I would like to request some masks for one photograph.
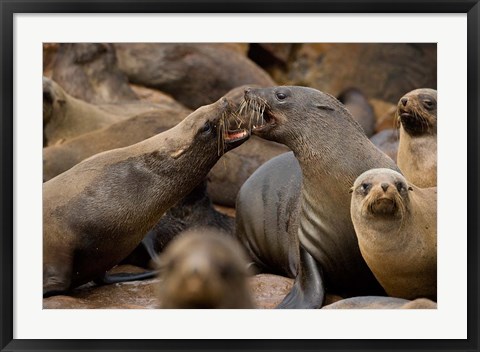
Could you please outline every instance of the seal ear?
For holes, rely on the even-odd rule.
[[[335,111],[335,109],[329,106],[324,105],[320,104],[316,104],[316,108],[317,108],[321,110],[331,111]]]
[[[409,191],[413,191],[413,189],[410,185],[408,188]]]
[[[354,187],[351,187],[349,190],[350,195],[354,190]]]

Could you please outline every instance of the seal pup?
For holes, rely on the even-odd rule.
[[[384,291],[366,264],[360,252],[350,215],[350,197],[346,191],[361,173],[375,167],[397,168],[394,162],[371,143],[359,125],[351,116],[347,109],[335,98],[312,88],[289,86],[260,89],[246,89],[243,110],[251,113],[252,130],[255,135],[287,145],[294,152],[276,158],[278,173],[290,158],[297,158],[301,169],[302,178],[297,177],[297,182],[301,184],[300,209],[296,225],[291,227],[292,236],[298,235],[300,244],[298,273],[292,290],[278,307],[283,308],[317,308],[322,305],[326,291],[345,297],[365,295],[383,295]],[[258,197],[260,206],[264,206],[263,200],[271,197],[278,190],[269,189],[265,183],[259,182],[261,186],[253,197]],[[271,222],[275,227],[276,219],[265,219]]]
[[[198,109],[173,128],[134,145],[98,154],[78,164],[66,172],[43,184],[43,293],[47,296],[60,293],[99,277],[130,254],[166,211],[191,191],[207,174],[223,153],[243,143],[249,135],[247,130],[228,131],[231,105],[223,98],[215,103]]]
[[[437,91],[433,89],[424,88],[414,90],[408,93],[399,100],[397,107],[397,117],[399,124],[400,132],[397,162],[400,169],[407,180],[417,186],[422,188],[433,187],[437,185]]]
[[[419,188],[409,182],[398,172],[384,168],[368,170],[356,179],[352,189],[351,214],[360,249],[363,256],[368,265],[389,296],[410,299],[424,297],[436,300],[437,274],[437,191],[436,187],[424,189]]]
[[[165,251],[160,257],[158,295],[160,308],[182,308],[186,309],[199,308],[212,309],[216,308],[223,309],[254,308],[253,301],[249,290],[247,264],[242,248],[235,240],[224,235],[211,228],[198,228],[184,233],[172,241]]]

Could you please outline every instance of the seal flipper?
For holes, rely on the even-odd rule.
[[[275,308],[280,309],[311,309],[320,308],[323,304],[325,296],[325,290],[323,280],[323,275],[322,270],[317,261],[300,245],[300,260],[299,271],[295,279],[294,285],[291,290],[280,304]]]
[[[140,273],[125,273],[109,274],[105,273],[103,277],[93,280],[98,285],[104,285],[117,283],[149,279],[154,278],[158,275],[158,270],[150,270],[152,271],[147,271]]]

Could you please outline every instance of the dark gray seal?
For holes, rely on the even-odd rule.
[[[291,227],[291,236],[298,235],[300,244],[299,269],[293,289],[278,307],[283,308],[319,308],[324,301],[325,291],[347,297],[366,295],[385,295],[384,291],[366,264],[360,252],[350,215],[350,199],[348,190],[359,175],[365,171],[378,166],[397,170],[395,163],[371,143],[343,105],[334,97],[311,88],[286,86],[261,89],[248,89],[245,93],[245,109],[254,115],[251,120],[254,135],[287,145],[294,152],[281,159],[276,172],[281,173],[282,167],[294,157],[298,160],[303,178],[293,175],[301,186],[298,217],[280,222],[296,221],[297,225]],[[265,199],[273,199],[280,190],[268,188],[268,180],[258,180],[259,188],[250,196],[265,207]],[[243,222],[259,223],[265,220],[255,215]],[[266,217],[265,223],[276,224],[276,220]],[[266,237],[261,232],[256,238]],[[290,211],[295,214],[291,205]]]
[[[218,102],[198,109],[173,128],[134,145],[98,154],[78,164],[66,172],[43,184],[43,294],[47,296],[60,293],[99,277],[130,254],[165,212],[186,195],[204,178],[223,153],[241,144],[249,136],[246,130],[227,132],[228,121],[226,116],[231,113],[231,106],[226,99],[221,98]]]

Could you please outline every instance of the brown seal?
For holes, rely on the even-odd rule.
[[[173,99],[167,100],[161,104],[156,104],[139,100],[113,104],[107,104],[95,105],[76,98],[70,95],[59,85],[51,79],[43,77],[43,116],[44,146],[56,145],[89,132],[103,128],[112,124],[143,113],[154,112],[164,109],[166,107],[181,109],[187,111],[183,117],[187,116],[191,111],[176,103]]]
[[[217,211],[213,206],[212,202],[207,192],[207,182],[205,180],[198,185],[186,196],[164,214],[160,220],[146,235],[142,242],[122,263],[127,264],[132,264],[140,267],[154,269],[152,259],[156,259],[158,254],[162,252],[169,243],[179,234],[192,228],[201,227],[211,227],[230,236],[233,236],[234,230],[234,219]]]
[[[412,301],[394,297],[370,296],[365,296],[363,297],[355,297],[341,300],[323,307],[321,309],[437,309],[437,303],[425,298],[416,299]]]
[[[352,189],[351,214],[362,255],[374,274],[390,296],[408,299],[424,297],[436,300],[437,272],[437,192],[436,187],[425,189],[421,189],[410,183],[398,172],[388,169],[373,169],[364,173],[357,178]]]
[[[121,120],[121,116],[117,116],[69,95],[55,82],[49,78],[43,77],[43,116],[44,146],[48,145],[52,145],[60,141],[73,138],[87,132],[104,127],[117,121]]]
[[[218,308],[222,309],[247,308],[254,308],[247,279],[248,275],[247,268],[247,263],[241,246],[231,238],[210,228],[198,228],[181,234],[171,243],[160,257],[159,272],[160,282],[158,288],[158,295],[161,308],[205,308],[209,309]]]
[[[271,187],[267,180],[256,182],[259,186],[250,197],[250,205],[258,210],[257,214],[268,214],[265,199],[282,198],[285,203],[297,196],[298,202],[293,201],[284,214],[259,216],[246,216],[244,220],[253,232],[249,236],[268,241],[286,241],[278,238],[263,235],[264,227],[273,227],[272,233],[280,233],[284,225],[289,223],[290,238],[297,235],[300,243],[299,268],[294,287],[279,307],[286,308],[317,308],[322,305],[326,291],[345,297],[364,295],[383,295],[384,291],[366,264],[360,252],[350,215],[350,199],[347,189],[361,173],[375,167],[397,168],[395,163],[370,142],[359,125],[340,102],[332,96],[311,88],[286,86],[261,89],[250,89],[245,92],[246,110],[252,112],[253,133],[261,137],[285,144],[294,152],[276,156],[276,172],[294,178],[300,194],[281,197],[287,192],[284,188]],[[297,158],[301,173],[283,168],[288,164],[295,168],[292,158]],[[273,207],[281,212],[282,206],[278,203]],[[299,206],[298,217],[293,211]]]
[[[43,149],[43,178],[44,182],[49,180],[74,166],[83,160],[95,154],[117,148],[128,146],[146,139],[171,128],[180,122],[188,115],[190,111],[180,106],[175,107],[164,106],[158,108],[152,112],[147,112],[112,124],[103,128],[89,132],[68,140],[60,144],[50,146]]]
[[[397,117],[400,124],[400,132],[397,162],[400,169],[407,180],[419,187],[423,188],[437,186],[437,91],[432,89],[423,88],[414,90],[408,93],[399,100],[397,107]]]
[[[134,145],[98,154],[84,161],[55,178],[43,184],[43,291],[46,296],[59,293],[99,277],[130,254],[147,233],[167,210],[190,192],[204,178],[223,153],[242,143],[249,136],[246,130],[228,132],[229,121],[227,117],[232,108],[225,98],[215,103],[198,109],[173,128]]]

